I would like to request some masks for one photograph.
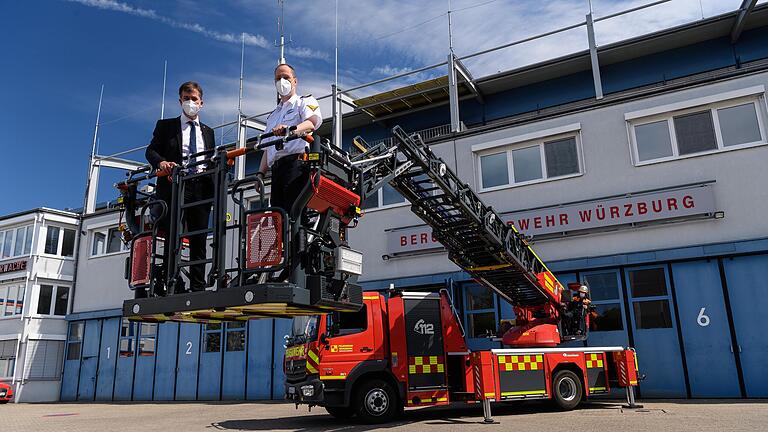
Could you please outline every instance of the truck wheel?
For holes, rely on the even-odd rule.
[[[355,413],[354,407],[325,407],[326,411],[332,416],[338,419],[348,419],[352,417]]]
[[[583,392],[582,380],[574,373],[568,370],[562,370],[556,373],[552,382],[553,394],[553,400],[560,409],[565,411],[574,409],[582,400]]]
[[[385,381],[378,379],[373,379],[362,384],[356,393],[356,398],[357,414],[362,422],[370,424],[384,423],[390,421],[398,411],[399,402],[395,393],[391,386]]]

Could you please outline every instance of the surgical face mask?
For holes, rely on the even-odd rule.
[[[280,80],[275,81],[275,86],[278,94],[283,97],[287,96],[291,94],[292,86],[290,81],[283,78],[278,79]]]
[[[191,100],[183,101],[182,106],[183,111],[188,117],[192,117],[196,116],[199,112],[201,108],[198,103]]]

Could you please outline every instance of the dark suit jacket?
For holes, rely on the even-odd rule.
[[[159,166],[160,162],[165,161],[174,162],[178,164],[182,164],[182,137],[180,116],[174,118],[158,120],[156,124],[151,142],[147,148],[145,154],[147,160],[156,170]],[[206,151],[214,148],[215,144],[215,140],[214,131],[206,125],[200,122],[200,126]],[[157,178],[157,196],[162,199],[169,200],[171,195],[170,182],[165,178]]]

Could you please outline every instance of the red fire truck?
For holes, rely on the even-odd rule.
[[[490,419],[490,401],[550,399],[562,410],[574,409],[584,398],[608,393],[612,387],[626,387],[629,403],[634,403],[633,386],[638,385],[635,350],[621,347],[569,348],[538,347],[469,351],[461,323],[454,310],[447,291],[438,293],[406,292],[391,291],[388,296],[372,292],[364,293],[364,307],[358,312],[341,312],[294,319],[292,331],[285,354],[286,398],[300,404],[323,406],[333,416],[343,418],[355,415],[365,422],[375,423],[390,421],[406,407],[445,405],[458,401],[484,403],[486,421]]]

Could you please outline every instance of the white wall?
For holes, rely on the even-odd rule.
[[[481,198],[499,212],[513,211],[699,182],[714,180],[715,207],[725,212],[725,218],[647,227],[537,242],[534,247],[544,261],[586,257],[768,237],[768,226],[760,216],[768,212],[768,172],[765,167],[768,156],[768,146],[755,147],[642,166],[632,165],[625,113],[759,85],[768,86],[768,73],[763,73],[639,100],[460,139],[455,142],[458,164],[457,174],[477,191],[476,160],[470,146],[580,122],[584,169],[582,176],[480,193]],[[357,228],[349,232],[351,245],[365,253],[363,281],[430,274],[456,270],[443,253],[417,257],[381,260],[386,251],[385,230],[420,223],[406,207],[368,212]],[[451,164],[454,159],[444,157],[453,151],[454,142],[436,144],[432,149]]]

